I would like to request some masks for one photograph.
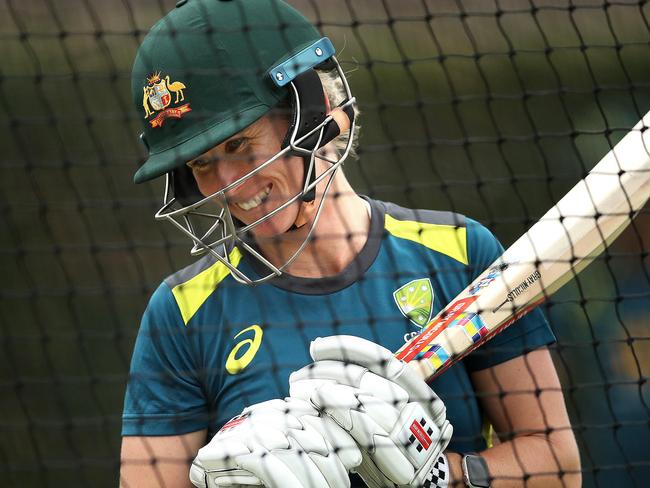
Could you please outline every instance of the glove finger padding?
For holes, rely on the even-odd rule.
[[[397,406],[406,404],[410,399],[409,393],[398,384],[372,372],[367,368],[354,364],[328,360],[322,360],[313,363],[291,374],[290,379],[290,397],[309,400],[311,393],[318,387],[325,383],[349,385],[360,389],[373,392],[373,395]]]
[[[190,471],[190,480],[197,486],[217,487],[238,486],[294,487],[298,488],[313,487],[333,488],[349,487],[348,470],[357,466],[361,461],[361,455],[353,439],[331,420],[319,414],[310,404],[301,400],[289,398],[285,400],[274,400],[249,407],[225,425],[206,446],[200,449]],[[337,451],[344,453],[345,465],[340,458]],[[334,447],[328,438],[343,445]]]
[[[449,443],[453,430],[446,418],[446,409],[444,404],[428,385],[406,364],[396,359],[387,349],[360,338],[349,336],[335,336],[317,339],[312,343],[310,352],[315,362],[292,374],[290,378],[290,393],[292,397],[308,400],[351,435],[360,447],[363,459],[357,470],[369,487],[420,486],[425,483],[436,469],[436,463]]]
[[[326,415],[320,416],[308,416],[306,415],[300,418],[304,424],[309,425],[320,433],[326,439],[332,447],[332,452],[338,456],[346,471],[349,471],[359,466],[362,460],[362,455],[354,439],[346,432],[332,419]]]
[[[452,430],[450,424],[445,421],[442,430],[436,425],[422,406],[418,403],[412,402],[398,408],[364,391],[346,385],[332,384],[323,384],[311,397],[315,406],[332,418],[356,440],[364,453],[364,461],[361,465],[366,467],[367,460],[371,462],[381,474],[377,479],[388,479],[392,484],[380,484],[376,486],[411,485],[431,462],[447,445],[451,437]],[[364,473],[359,469],[360,475]]]
[[[411,368],[405,363],[395,358],[391,351],[377,344],[359,337],[342,335],[314,339],[311,344],[310,349],[311,356],[315,362],[330,360],[344,363],[348,365],[356,365],[364,368],[402,387],[409,394],[409,400],[429,404],[433,420],[437,422],[446,416],[446,410],[444,404],[435,393],[420,377],[416,371]],[[358,371],[344,373],[347,378],[356,379],[359,375]],[[346,381],[340,381],[340,377],[332,379],[345,384],[352,384]]]
[[[268,488],[292,488],[349,486],[349,482],[344,481],[348,476],[346,471],[339,463],[333,462],[334,456],[324,456],[317,454],[307,454],[298,443],[291,441],[291,449],[267,451],[263,449],[256,450],[251,453],[239,457],[238,462],[241,467],[263,481],[264,486]],[[327,478],[323,473],[328,472]],[[333,478],[336,482],[332,483]]]
[[[327,380],[369,390],[389,402],[411,401],[421,403],[439,428],[447,415],[445,405],[419,375],[405,363],[396,358],[388,349],[359,337],[340,335],[328,337],[320,337],[311,342],[310,351],[313,363],[291,374],[290,380],[291,388],[299,381],[313,380],[312,387]],[[308,394],[291,389],[289,394],[293,397],[308,399]],[[399,385],[408,396],[405,401],[400,391],[393,390],[394,385]],[[377,382],[368,372],[388,381],[388,383]],[[309,382],[296,387],[308,391],[310,387]]]

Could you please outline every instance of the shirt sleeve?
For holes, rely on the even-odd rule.
[[[476,371],[488,368],[507,361],[538,348],[555,342],[555,337],[549,325],[540,308],[537,307],[479,348],[468,355],[463,361],[468,371]],[[493,234],[486,228],[477,222],[467,218],[467,233],[468,250],[472,281],[493,263],[504,251],[503,247]]]
[[[125,396],[122,427],[122,436],[178,435],[206,428],[208,424],[208,410],[202,388],[197,375],[198,370],[194,362],[197,356],[193,353],[190,332],[181,319],[179,311],[170,289],[164,282],[154,293],[144,314],[135,344]]]

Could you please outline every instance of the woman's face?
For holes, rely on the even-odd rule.
[[[281,144],[288,129],[288,122],[285,118],[266,115],[229,139],[187,163],[191,169],[200,191],[205,196],[212,195],[246,175],[272,157],[281,150]],[[231,215],[246,225],[259,219],[281,205],[302,190],[304,169],[302,158],[295,156],[286,156],[278,159],[242,183],[227,191],[225,195]],[[256,237],[270,237],[279,235],[290,229],[296,220],[300,207],[300,199],[251,230]]]

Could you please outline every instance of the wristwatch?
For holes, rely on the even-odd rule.
[[[484,458],[475,454],[467,454],[462,456],[462,467],[464,483],[469,488],[490,488],[490,477],[487,464]]]

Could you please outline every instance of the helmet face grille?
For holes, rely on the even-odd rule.
[[[197,255],[209,252],[226,265],[236,280],[249,285],[261,283],[281,274],[283,269],[290,265],[305,247],[310,239],[335,175],[349,153],[353,140],[354,120],[353,115],[346,149],[334,158],[318,150],[339,133],[334,127],[338,127],[331,116],[325,116],[325,106],[323,89],[317,74],[311,70],[290,83],[291,103],[294,113],[293,121],[280,151],[234,182],[210,195],[205,196],[200,193],[191,170],[185,165],[168,173],[165,195],[162,208],[156,213],[156,219],[168,221],[192,241],[191,254]],[[302,156],[304,163],[304,181],[300,191],[254,222],[245,225],[234,218],[228,207],[226,193],[237,187],[268,166],[280,161],[289,155]],[[253,232],[255,228],[295,202],[314,201],[316,187],[322,182],[324,186],[315,215],[309,224],[309,231],[297,251],[279,266],[274,266],[255,249]],[[237,246],[258,263],[256,269],[263,269],[259,276],[246,276],[228,258],[229,252]],[[334,58],[338,75],[342,77],[347,97],[340,106],[349,114],[353,114],[352,106],[355,102],[341,68]],[[328,169],[318,174],[315,162],[319,159],[328,163]],[[215,162],[214,164],[227,164],[227,162]]]

